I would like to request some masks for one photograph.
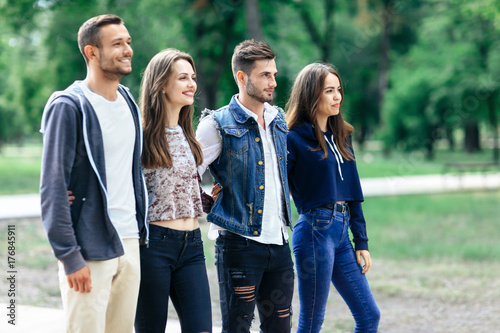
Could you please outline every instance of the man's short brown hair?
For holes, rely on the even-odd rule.
[[[258,60],[268,59],[270,60],[275,59],[275,54],[267,43],[252,39],[250,40],[246,40],[237,45],[234,50],[231,63],[232,67],[233,75],[237,82],[236,74],[240,70],[249,76],[255,65],[255,61]]]
[[[102,27],[107,25],[114,24],[124,24],[123,20],[119,17],[115,15],[107,14],[94,17],[88,20],[79,28],[78,35],[78,45],[87,65],[89,60],[85,54],[84,50],[85,46],[90,45],[94,46],[101,47],[101,40],[99,34]]]

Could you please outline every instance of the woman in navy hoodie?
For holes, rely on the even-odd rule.
[[[291,192],[300,217],[293,232],[292,242],[298,278],[298,287],[300,303],[299,323],[297,332],[320,332],[323,321],[331,281],[350,309],[356,323],[355,332],[377,332],[380,314],[365,276],[371,265],[365,221],[361,205],[363,197],[351,142],[352,126],[343,120],[341,113],[341,106],[343,99],[342,83],[338,74],[332,67],[324,64],[314,63],[305,67],[296,78],[287,107],[286,119],[290,130],[287,138],[288,152],[288,173]],[[353,235],[354,249],[349,238],[349,226]]]

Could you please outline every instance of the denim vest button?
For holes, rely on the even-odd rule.
[[[262,214],[262,210],[259,209],[257,212],[260,214]]]
[[[262,185],[258,188],[261,190],[265,189],[264,188],[264,186]]]
[[[258,235],[258,231],[254,231],[253,233],[254,235]]]
[[[259,142],[260,140],[259,136],[258,138],[257,136],[255,139],[256,142]]]
[[[263,165],[263,161],[258,161],[259,166],[260,165]]]

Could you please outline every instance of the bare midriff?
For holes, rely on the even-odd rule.
[[[198,219],[193,217],[193,218],[176,219],[172,220],[169,220],[155,221],[149,223],[152,224],[159,226],[175,230],[186,231],[191,231],[199,228],[199,223]]]

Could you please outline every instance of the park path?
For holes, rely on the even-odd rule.
[[[486,173],[484,174],[471,174],[453,175],[449,174],[435,175],[411,176],[397,176],[381,178],[365,178],[361,179],[364,197],[396,195],[436,193],[442,193],[462,191],[493,189],[500,189],[500,173]],[[40,217],[40,198],[38,194],[30,194],[26,195],[0,196],[0,220],[4,219],[21,218]],[[206,188],[205,191],[210,193],[210,188]]]
[[[461,191],[486,190],[500,189],[500,173],[481,174],[443,175],[408,176],[379,178],[365,178],[361,180],[363,190],[365,197],[378,196],[435,193],[445,193]],[[25,333],[37,332],[42,333],[64,332],[63,311],[59,309],[44,308],[22,305],[17,305],[17,326],[8,325],[5,319],[0,322],[0,332]],[[21,218],[33,218],[40,217],[40,198],[38,194],[30,194],[28,195],[0,196],[0,225],[3,220]],[[181,332],[179,322],[169,318],[166,333],[174,333]],[[221,327],[214,327],[213,332],[220,332]],[[0,304],[0,308],[6,309],[8,304]],[[210,192],[209,187],[205,191]]]

